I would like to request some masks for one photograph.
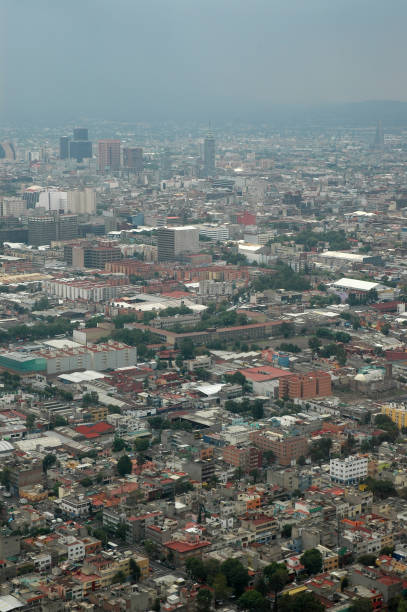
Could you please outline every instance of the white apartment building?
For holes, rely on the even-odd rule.
[[[207,237],[214,241],[223,242],[229,240],[230,236],[230,230],[228,225],[216,225],[207,224],[199,226],[199,235]]]
[[[80,281],[70,278],[58,279],[48,280],[44,283],[46,292],[51,295],[64,299],[72,301],[82,300],[88,302],[98,302],[116,298],[123,292],[123,286],[114,286],[101,282],[85,281]]]
[[[40,193],[38,202],[36,204],[36,208],[44,208],[48,211],[67,211],[67,192],[59,190],[55,188],[50,188],[45,190]]]
[[[77,561],[85,559],[85,546],[83,542],[77,539],[72,536],[69,536],[64,543],[67,547],[68,551],[68,559],[72,561]]]
[[[346,457],[345,459],[330,459],[330,472],[331,480],[338,483],[346,485],[358,483],[361,480],[367,477],[368,471],[368,458],[358,455]]]
[[[103,371],[109,369],[115,370],[122,367],[133,366],[137,364],[137,348],[121,343],[110,340],[105,343],[96,344],[75,348],[63,348],[58,350],[46,349],[35,352],[35,356],[44,358],[46,362],[47,374],[53,374],[85,369],[88,370]]]
[[[73,213],[80,214],[94,214],[96,211],[96,193],[94,189],[90,188],[86,188],[82,190],[73,190],[67,192],[67,210]]]
[[[61,501],[60,506],[61,510],[71,517],[79,517],[88,516],[90,507],[90,499],[85,499],[83,495],[79,495],[78,497],[70,496],[64,497]]]

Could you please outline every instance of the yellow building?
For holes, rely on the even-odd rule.
[[[407,427],[407,410],[403,407],[399,405],[395,404],[385,404],[387,405],[382,405],[381,409],[381,413],[391,418],[391,419],[397,426],[400,430],[405,427]]]
[[[106,406],[98,405],[97,406],[93,406],[89,407],[88,411],[91,416],[92,422],[99,422],[105,420],[108,414],[108,409]]]
[[[339,559],[338,554],[335,553],[330,549],[319,544],[316,548],[321,553],[323,561],[323,571],[326,572],[332,571],[339,568]]]
[[[100,585],[102,588],[110,585],[117,573],[122,572],[126,577],[130,575],[131,571],[130,564],[132,558],[140,569],[140,578],[145,580],[149,575],[149,559],[128,551],[122,554],[115,553],[111,558],[98,554],[90,556],[87,560],[82,569],[82,574],[94,575],[98,576]]]

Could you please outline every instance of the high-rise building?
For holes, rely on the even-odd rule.
[[[193,253],[199,251],[199,232],[198,228],[191,226],[181,226],[179,227],[168,227],[160,228],[157,232],[157,239],[158,261],[171,261],[177,259],[177,256],[183,253]]]
[[[73,133],[73,140],[79,141],[80,140],[88,141],[88,129],[86,128],[74,128]]]
[[[384,146],[384,131],[382,123],[383,122],[379,120],[377,123],[374,143],[374,147],[377,149],[382,149]]]
[[[28,222],[28,243],[35,246],[50,244],[53,240],[70,240],[78,236],[78,219],[76,215],[57,215],[47,215],[36,217],[29,217]]]
[[[79,162],[81,162],[85,159],[92,157],[92,144],[88,139],[88,128],[75,128],[73,131],[73,140],[66,136],[60,138],[60,159],[66,159],[70,158],[75,159]]]
[[[120,248],[116,245],[108,242],[104,243],[94,244],[84,241],[85,242],[64,245],[64,258],[68,265],[79,268],[93,268],[104,269],[106,263],[118,261],[121,259],[122,255]]]
[[[0,143],[0,159],[12,160],[16,160],[16,152],[13,143],[9,142],[4,142]]]
[[[65,136],[61,137],[60,136],[59,147],[59,157],[62,161],[69,158],[69,137]]]
[[[48,215],[50,216],[32,217],[28,217],[28,241],[30,245],[36,246],[50,244],[52,240],[56,240],[56,221],[54,216]]]
[[[101,172],[116,170],[120,169],[120,153],[121,141],[114,139],[106,139],[98,141],[98,170]]]
[[[123,149],[123,165],[127,168],[132,169],[136,172],[141,172],[144,166],[143,161],[143,149],[140,147],[127,147]]]
[[[63,215],[59,215],[56,220],[56,240],[70,240],[78,237],[78,219],[77,215],[71,214],[67,214]]]
[[[216,144],[214,136],[210,133],[204,139],[203,155],[204,169],[204,176],[210,177],[215,175],[215,146]]]
[[[7,217],[11,216],[14,217],[18,217],[22,215],[27,209],[27,203],[25,199],[17,197],[4,197],[0,202],[0,211],[2,217]]]
[[[73,190],[67,192],[67,210],[72,213],[83,214],[94,214],[96,211],[96,193],[94,189],[90,188],[86,188],[82,190]]]

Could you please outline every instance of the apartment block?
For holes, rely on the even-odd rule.
[[[297,374],[281,378],[279,382],[279,397],[293,399],[298,398],[305,399],[317,397],[323,397],[332,395],[332,390],[331,377],[328,373],[316,371],[305,374]]]

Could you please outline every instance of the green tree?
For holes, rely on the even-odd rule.
[[[372,554],[367,554],[363,555],[358,558],[358,562],[367,567],[370,566],[375,566],[376,564],[376,555]]]
[[[197,610],[200,612],[209,612],[211,605],[213,597],[212,596],[212,592],[207,588],[201,588],[198,592],[196,599],[197,605]]]
[[[221,564],[221,572],[225,575],[227,580],[228,586],[232,588],[236,596],[240,596],[243,592],[249,581],[249,577],[247,569],[243,566],[241,562],[236,559],[229,559]]]
[[[60,415],[56,415],[54,424],[56,428],[57,427],[62,427],[67,425],[68,423],[68,422],[64,417]]]
[[[161,603],[159,598],[157,597],[155,600],[154,605],[153,603],[152,610],[155,612],[160,612],[161,608]]]
[[[34,427],[36,418],[34,414],[30,413],[28,413],[26,419],[26,426],[29,431],[31,431]]]
[[[283,538],[289,538],[291,537],[292,529],[292,525],[290,524],[285,524],[282,529],[282,530],[281,534]]]
[[[296,595],[283,595],[279,601],[279,608],[280,612],[304,612],[305,609],[308,612],[325,612],[325,607],[316,598],[313,593],[307,592],[303,592]]]
[[[117,464],[117,468],[118,472],[121,476],[124,476],[128,474],[131,474],[132,470],[132,463],[130,457],[127,455],[123,455],[119,460]]]
[[[181,341],[180,345],[180,349],[181,353],[183,359],[192,359],[195,357],[195,353],[193,341],[189,338],[185,338]]]
[[[200,558],[196,557],[191,557],[186,560],[185,564],[186,570],[189,576],[193,579],[197,581],[206,581],[206,570],[203,562]]]
[[[239,607],[246,610],[252,611],[257,610],[261,611],[266,609],[266,601],[263,595],[259,592],[253,589],[248,591],[241,595],[237,602]]]
[[[92,479],[88,477],[86,477],[81,480],[80,479],[80,484],[84,487],[86,488],[92,485],[93,483]]]
[[[126,577],[123,571],[119,571],[113,576],[112,580],[112,584],[121,584],[125,582],[126,581]]]
[[[322,343],[321,343],[320,339],[315,336],[314,336],[309,339],[308,344],[309,348],[313,350],[315,352],[317,352],[320,347]]]
[[[139,581],[141,576],[141,572],[140,568],[136,562],[133,558],[131,558],[129,564],[131,575],[134,582],[138,582]]]
[[[318,440],[313,441],[310,446],[309,451],[310,456],[313,461],[318,462],[324,461],[329,459],[330,455],[330,450],[332,446],[332,439],[328,437],[329,438],[322,438]]]
[[[407,603],[406,599],[400,598],[397,608],[397,612],[407,612]]]
[[[298,465],[303,466],[305,465],[306,461],[305,457],[302,455],[298,458],[297,463]]]
[[[358,598],[354,600],[353,600],[352,604],[349,608],[349,612],[372,612],[373,608],[370,600],[369,600],[365,598]]]
[[[213,581],[212,586],[214,590],[215,598],[217,600],[223,600],[229,597],[230,593],[230,589],[227,585],[226,577],[222,573],[218,573],[215,577]]]
[[[313,548],[304,552],[304,553],[301,557],[301,562],[304,566],[309,575],[320,573],[322,569],[323,563],[323,559],[321,554],[318,549]]]
[[[44,473],[47,473],[47,471],[49,468],[50,467],[56,463],[56,456],[53,454],[48,454],[44,457],[42,465]]]
[[[126,445],[125,441],[121,438],[116,436],[114,439],[114,441],[112,447],[112,451],[114,452],[118,452],[122,451],[125,447]]]
[[[212,586],[216,576],[218,576],[220,572],[220,562],[215,559],[209,558],[204,562],[204,566],[206,575],[206,582],[210,585]]]
[[[141,453],[145,452],[149,447],[149,440],[148,440],[144,438],[138,438],[140,439],[136,439],[134,444],[136,452]]]
[[[82,398],[82,405],[85,407],[89,407],[90,405],[94,405],[98,403],[99,399],[97,392],[93,391],[89,393],[85,393]]]
[[[260,400],[255,400],[254,404],[251,410],[253,419],[258,420],[262,419],[264,417],[264,413],[263,402]]]
[[[106,531],[102,528],[97,528],[93,530],[93,536],[101,541],[104,547],[107,543],[108,541],[108,535]]]
[[[263,573],[264,579],[270,591],[272,591],[274,595],[274,610],[277,610],[278,602],[278,593],[281,592],[284,587],[287,583],[289,578],[289,575],[285,565],[282,563],[277,563],[273,562],[264,568]]]

